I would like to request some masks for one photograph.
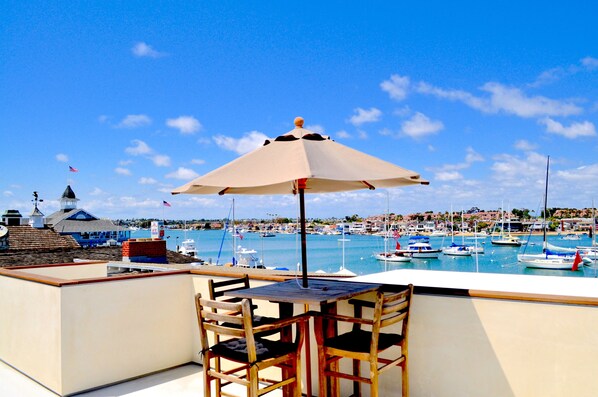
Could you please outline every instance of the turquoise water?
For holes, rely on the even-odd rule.
[[[413,259],[410,263],[394,264],[386,264],[373,258],[373,253],[384,250],[384,239],[378,236],[364,235],[348,235],[345,244],[345,267],[356,274],[361,275],[402,268],[413,269],[538,275],[552,276],[596,277],[596,269],[581,266],[579,271],[546,270],[542,269],[529,269],[517,263],[516,256],[520,248],[492,246],[489,238],[478,240],[484,242],[485,254],[468,257],[456,257],[440,255],[438,259]],[[284,234],[263,238],[257,233],[245,233],[242,240],[237,238],[236,244],[257,251],[256,256],[267,266],[276,266],[294,269],[300,261],[300,243],[297,235]],[[222,264],[232,261],[232,239],[229,232],[225,235],[219,260],[218,256],[223,234],[223,230],[207,231],[191,231],[167,230],[165,235],[168,249],[175,250],[177,244],[186,238],[194,238],[200,258],[208,262]],[[342,265],[342,243],[338,241],[342,236],[326,235],[308,235],[307,241],[308,257],[308,271],[313,272],[320,270],[330,273],[338,271]],[[549,236],[548,241],[553,244],[565,247],[574,247],[578,245],[591,245],[591,240],[586,236],[576,241],[563,240],[557,236]],[[528,252],[539,252],[542,243],[541,236],[531,236]],[[434,248],[440,248],[443,243],[443,237],[431,237],[430,242]],[[131,238],[150,237],[150,232],[146,230],[132,232]],[[402,246],[407,246],[408,237],[403,237],[399,240]],[[450,245],[450,237],[444,239],[444,245]],[[527,240],[527,236],[522,236],[522,240]],[[461,242],[456,236],[455,241]],[[391,241],[392,248],[395,241]]]

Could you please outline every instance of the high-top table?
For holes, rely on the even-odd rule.
[[[356,282],[337,280],[315,279],[309,279],[307,288],[301,287],[301,279],[275,283],[262,286],[225,292],[225,295],[230,296],[255,300],[265,300],[279,304],[279,314],[281,319],[293,316],[293,304],[300,304],[311,306],[318,305],[322,313],[336,314],[337,310],[337,305],[339,301],[347,300],[356,296],[375,291],[380,288],[382,284]],[[311,377],[309,353],[309,331],[306,340],[306,362],[307,396],[311,397]],[[328,383],[331,389],[328,395],[337,395],[338,385],[338,378],[334,381]],[[336,335],[337,331],[335,324],[326,328],[327,337]],[[292,337],[290,330],[281,334],[281,340],[291,341]]]

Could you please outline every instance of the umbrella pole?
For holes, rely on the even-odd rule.
[[[304,194],[304,188],[299,188],[300,215],[301,239],[302,268],[302,282],[303,288],[308,288],[307,271],[307,254],[306,231],[306,226]]]

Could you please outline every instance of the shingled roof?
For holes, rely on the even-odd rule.
[[[7,226],[9,233],[9,251],[26,250],[45,250],[64,249],[79,248],[80,246],[72,236],[62,236],[51,229],[37,229],[30,226]]]

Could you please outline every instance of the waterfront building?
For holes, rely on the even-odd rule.
[[[98,218],[82,208],[77,208],[78,199],[69,184],[65,190],[60,200],[61,209],[46,217],[46,226],[50,227],[62,235],[70,235],[83,247],[122,243],[130,238],[130,230],[116,225],[110,220]]]

